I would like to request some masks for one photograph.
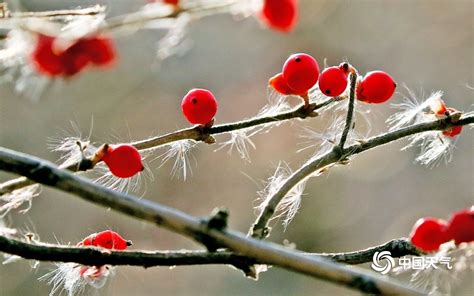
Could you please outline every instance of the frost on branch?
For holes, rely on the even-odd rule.
[[[443,93],[440,91],[432,93],[426,100],[421,100],[417,99],[414,93],[409,90],[409,96],[404,98],[402,103],[392,105],[396,108],[401,110],[390,117],[386,120],[391,126],[390,130],[395,130],[409,125],[416,124],[449,117],[453,121],[458,120],[462,113],[453,108],[447,107],[442,98]],[[416,161],[425,166],[432,167],[439,165],[443,159],[446,164],[451,161],[457,139],[457,135],[461,132],[462,127],[453,127],[444,131],[430,131],[419,133],[409,137],[409,144],[401,149],[404,150],[416,146],[420,146],[420,154],[416,157]]]
[[[181,141],[172,142],[163,146],[163,148],[167,150],[150,161],[152,162],[158,159],[161,163],[159,168],[169,162],[173,163],[171,171],[171,176],[179,178],[185,180],[190,175],[192,175],[192,171],[191,160],[196,164],[196,160],[192,154],[192,150],[197,144],[197,142],[193,140],[179,140]]]
[[[64,291],[69,296],[80,295],[85,292],[87,287],[98,289],[102,288],[107,281],[107,278],[113,275],[114,271],[112,267],[106,265],[97,267],[93,266],[93,267],[84,266],[74,263],[58,263],[56,269],[39,278],[39,280],[46,281],[50,285],[52,285],[52,289],[48,295],[52,296],[56,294],[60,294]]]
[[[215,151],[226,149],[228,154],[231,155],[234,150],[238,153],[239,157],[247,162],[251,163],[249,148],[257,149],[251,138],[257,134],[269,132],[274,126],[278,126],[283,122],[277,121],[244,129],[240,129],[230,132],[230,139],[222,142],[218,143],[219,147]],[[287,96],[284,96],[276,92],[273,88],[269,87],[267,91],[267,104],[263,107],[261,109],[256,116],[247,120],[263,117],[268,117],[275,116],[281,113],[289,111],[292,109]]]
[[[26,213],[31,208],[32,204],[32,199],[40,194],[41,189],[40,185],[36,184],[35,185],[31,185],[20,189],[14,190],[12,192],[0,195],[0,218],[4,217],[11,211],[19,208],[26,204],[26,207],[18,211],[21,213]]]
[[[272,219],[281,218],[283,226],[286,230],[286,228],[297,213],[301,203],[301,199],[306,183],[306,179],[297,185],[289,192],[288,192],[275,209],[275,213]],[[288,178],[293,173],[288,164],[280,161],[273,175],[267,179],[265,186],[262,190],[258,192],[260,204],[255,208],[259,211],[263,211],[274,194],[278,191]]]

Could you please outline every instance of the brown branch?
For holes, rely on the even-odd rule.
[[[72,262],[84,265],[91,266],[111,265],[116,266],[124,265],[135,266],[140,266],[146,268],[157,266],[186,266],[193,265],[226,264],[232,265],[238,268],[247,267],[256,264],[266,264],[266,262],[259,262],[254,258],[241,255],[224,250],[215,252],[182,250],[183,251],[113,251],[97,248],[76,247],[38,243],[30,243],[15,239],[0,236],[0,252],[2,252],[32,260],[56,262]],[[375,252],[387,251],[391,251],[391,256],[395,258],[410,255],[420,255],[421,253],[404,238],[392,240],[384,244],[363,250],[345,253],[305,253],[305,255],[329,259],[338,262],[348,264],[358,264],[371,262]]]
[[[59,17],[82,16],[92,16],[100,14],[105,12],[106,7],[102,5],[95,5],[95,6],[84,8],[75,9],[59,10],[46,11],[24,12],[19,11],[17,12],[12,12],[8,11],[4,14],[6,18],[52,18]]]
[[[58,168],[52,163],[4,148],[0,148],[0,170],[22,175],[37,182],[75,195],[85,200],[123,213],[138,219],[144,220],[191,238],[205,245],[211,250],[222,247],[242,255],[254,258],[259,262],[265,262],[269,264],[350,287],[367,293],[388,294],[421,295],[419,291],[383,277],[377,274],[353,267],[349,267],[313,256],[309,257],[298,251],[285,248],[276,244],[246,237],[243,233],[225,229],[225,223],[215,223],[215,219],[199,219],[174,209],[150,201],[107,189],[79,176]]]
[[[340,98],[330,98],[318,104],[314,103],[310,104],[309,108],[305,108],[303,105],[292,110],[271,116],[263,116],[241,121],[204,128],[197,126],[179,130],[174,132],[144,140],[130,143],[139,150],[143,150],[152,149],[173,142],[184,140],[206,141],[213,135],[221,134],[266,124],[279,121],[284,121],[297,118],[303,119],[314,116],[316,111],[337,101]],[[19,178],[13,179],[0,184],[0,195],[10,193],[15,190],[23,188],[36,183],[24,177]],[[93,168],[92,166],[82,165],[79,163],[74,163],[64,168],[73,172],[89,170]]]
[[[336,145],[333,150],[308,162],[301,167],[290,176],[279,189],[277,192],[275,192],[259,215],[256,221],[250,230],[252,237],[263,239],[268,236],[270,231],[268,224],[272,218],[281,200],[299,183],[310,176],[315,172],[328,166],[339,162],[357,154],[415,134],[433,130],[444,130],[448,127],[472,124],[474,123],[474,115],[470,115],[462,118],[454,123],[450,118],[441,119],[417,124],[369,138],[362,143],[353,145],[343,149]]]
[[[353,127],[352,122],[353,124],[353,117],[355,101],[355,91],[357,79],[357,74],[350,74],[350,91],[349,98],[347,115],[346,119],[345,126],[342,133],[339,145],[340,148],[343,149],[349,133],[350,131]]]

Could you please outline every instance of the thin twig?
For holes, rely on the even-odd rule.
[[[285,196],[299,183],[310,176],[317,171],[330,165],[337,164],[340,160],[344,160],[349,157],[365,151],[411,135],[433,130],[444,130],[450,127],[470,124],[474,123],[474,115],[469,115],[462,118],[455,123],[451,122],[450,118],[441,119],[413,125],[380,135],[372,137],[359,144],[355,144],[346,148],[342,149],[338,146],[325,154],[306,163],[291,175],[278,190],[269,200],[265,207],[260,213],[256,221],[250,230],[252,237],[259,238],[264,238],[268,236],[270,231],[268,224],[276,210],[278,205]]]
[[[340,149],[343,149],[349,133],[352,128],[353,117],[355,101],[355,90],[356,86],[357,76],[356,74],[350,74],[350,91],[349,98],[347,115],[346,119],[345,126],[342,133],[339,145]]]
[[[143,199],[126,194],[110,190],[72,173],[61,169],[49,162],[4,148],[0,148],[0,170],[22,175],[37,182],[75,195],[83,199],[123,213],[130,216],[150,222],[180,234],[190,237],[211,249],[223,247],[235,252],[269,264],[350,287],[367,293],[384,294],[419,295],[423,294],[414,288],[406,287],[397,282],[383,277],[375,273],[353,267],[349,268],[343,265],[313,256],[309,257],[298,251],[289,249],[270,242],[266,242],[246,237],[245,234],[223,228],[210,227],[209,219],[199,219],[174,209]]]
[[[102,5],[95,5],[95,6],[84,8],[75,9],[57,10],[46,11],[24,12],[19,11],[17,12],[8,12],[7,17],[10,18],[52,18],[59,17],[82,16],[90,16],[97,15],[101,13],[105,12],[106,7]]]
[[[284,121],[297,118],[304,119],[313,115],[315,111],[337,101],[340,98],[330,98],[318,104],[314,103],[310,104],[309,108],[304,108],[303,104],[293,110],[270,116],[263,116],[237,122],[213,126],[209,128],[203,128],[199,126],[183,129],[170,133],[148,139],[129,143],[139,150],[143,150],[152,149],[169,143],[188,139],[198,141],[206,141],[210,136],[218,134],[226,133],[279,121]],[[0,184],[0,195],[6,194],[36,183],[23,177],[19,178],[13,179]],[[65,168],[76,173],[81,167],[79,163],[74,163]],[[92,167],[83,166],[83,171]]]
[[[254,258],[241,255],[224,250],[215,252],[183,250],[177,251],[113,251],[104,249],[96,248],[75,247],[40,243],[30,243],[15,239],[0,236],[0,251],[9,254],[32,260],[56,262],[72,262],[84,265],[93,266],[111,265],[116,266],[124,265],[135,266],[140,266],[146,268],[157,266],[186,266],[193,265],[226,264],[232,265],[238,268],[258,264],[265,264],[268,262],[259,262]],[[392,257],[400,257],[410,255],[420,255],[419,251],[404,238],[392,240],[384,244],[363,250],[345,253],[305,253],[305,255],[314,256],[333,260],[337,262],[349,264],[359,264],[373,261],[374,252],[390,251]]]

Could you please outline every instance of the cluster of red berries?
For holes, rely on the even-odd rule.
[[[463,243],[474,242],[474,207],[453,213],[451,217],[447,223],[445,220],[429,217],[419,219],[415,224],[410,235],[411,242],[418,248],[426,252],[433,252],[438,250],[441,244],[453,240],[456,245]]]
[[[431,101],[429,105],[430,110],[434,113],[436,117],[441,118],[443,118],[447,116],[450,116],[458,112],[460,112],[454,108],[448,107],[447,107],[445,102],[440,98],[436,98],[436,99]],[[443,135],[447,137],[454,137],[460,134],[463,128],[463,126],[455,126],[442,131]]]
[[[50,77],[69,77],[81,72],[87,65],[102,66],[110,65],[115,60],[116,56],[115,50],[111,40],[103,37],[91,37],[78,39],[71,45],[65,49],[61,49],[58,43],[62,41],[57,38],[40,34],[37,40],[36,46],[33,51],[31,57],[34,65],[39,72]]]
[[[127,178],[131,177],[140,172],[143,171],[144,167],[142,161],[141,156],[138,150],[132,145],[122,144],[123,145],[112,146],[108,146],[103,155],[101,160],[103,160],[108,167],[112,174],[120,178]]]
[[[112,250],[124,250],[133,244],[130,240],[126,240],[116,232],[110,230],[106,230],[101,232],[92,234],[83,239],[77,246],[92,246],[104,248]]]
[[[347,88],[349,74],[357,75],[357,71],[352,66],[347,63],[343,63],[338,66],[329,67],[325,69],[320,73],[317,61],[310,55],[302,53],[292,55],[286,60],[282,72],[272,77],[269,81],[269,85],[279,93],[285,95],[296,95],[300,96],[304,99],[306,104],[308,104],[308,92],[318,81],[318,86],[322,93],[328,96],[333,97],[341,95]],[[396,83],[390,75],[382,71],[374,71],[366,74],[366,76],[358,80],[357,87],[357,99],[369,103],[382,103],[391,98],[395,91],[396,87]]]
[[[264,0],[262,9],[260,13],[260,17],[265,24],[269,27],[276,30],[284,32],[288,32],[293,30],[297,23],[298,15],[298,7],[297,0]]]

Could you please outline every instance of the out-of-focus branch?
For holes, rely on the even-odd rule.
[[[256,259],[224,250],[215,252],[182,250],[180,251],[113,251],[97,248],[74,247],[48,244],[30,243],[15,239],[0,236],[0,251],[6,253],[27,259],[43,261],[60,262],[72,262],[84,265],[92,266],[111,265],[117,266],[121,265],[140,266],[146,268],[157,266],[171,266],[221,264],[227,264],[232,265],[238,268],[247,267],[256,264],[266,264],[266,262],[258,262]],[[420,252],[404,238],[392,240],[384,244],[363,250],[345,253],[305,253],[305,255],[330,259],[337,262],[348,264],[358,264],[371,262],[375,252],[387,251],[391,252],[392,257],[400,257],[410,255],[420,255]]]
[[[144,220],[191,238],[203,244],[210,250],[225,248],[242,255],[254,258],[259,262],[263,262],[297,272],[336,283],[368,293],[385,294],[422,295],[419,291],[365,270],[352,267],[350,268],[334,262],[313,256],[307,256],[303,253],[295,250],[291,250],[273,243],[249,238],[242,233],[226,229],[224,221],[218,221],[217,216],[207,219],[199,219],[174,209],[143,199],[122,193],[113,191],[93,183],[91,181],[58,168],[52,163],[4,148],[0,148],[0,170],[22,175],[37,182],[75,195],[83,199],[123,213],[138,219]]]
[[[444,130],[448,127],[465,125],[474,123],[474,115],[463,116],[459,121],[452,122],[450,118],[441,119],[417,124],[372,137],[359,144],[355,144],[343,149],[336,145],[331,151],[306,163],[291,175],[278,190],[275,192],[259,215],[256,221],[252,226],[250,231],[253,237],[262,239],[269,235],[270,230],[268,224],[276,210],[277,206],[286,195],[291,191],[293,187],[319,170],[331,165],[335,164],[352,156],[376,147],[381,146],[408,136],[432,130]]]
[[[279,121],[284,121],[297,118],[303,119],[314,116],[316,111],[337,101],[340,98],[330,98],[318,104],[314,103],[310,104],[309,108],[304,108],[303,105],[293,110],[287,112],[283,112],[272,116],[263,116],[232,123],[217,125],[206,128],[199,126],[183,129],[170,133],[144,140],[129,143],[134,146],[139,150],[152,149],[169,143],[188,139],[198,141],[208,141],[212,135],[220,134],[253,127]],[[13,179],[0,184],[0,195],[6,194],[33,184],[36,183],[24,177]],[[92,166],[83,166],[78,163],[75,163],[63,168],[74,172],[92,169]]]
[[[59,17],[82,16],[90,16],[97,15],[101,13],[105,12],[106,7],[102,5],[96,5],[91,7],[74,9],[59,10],[43,11],[27,12],[17,11],[13,12],[6,10],[6,6],[3,10],[3,17],[6,18],[54,18]]]

